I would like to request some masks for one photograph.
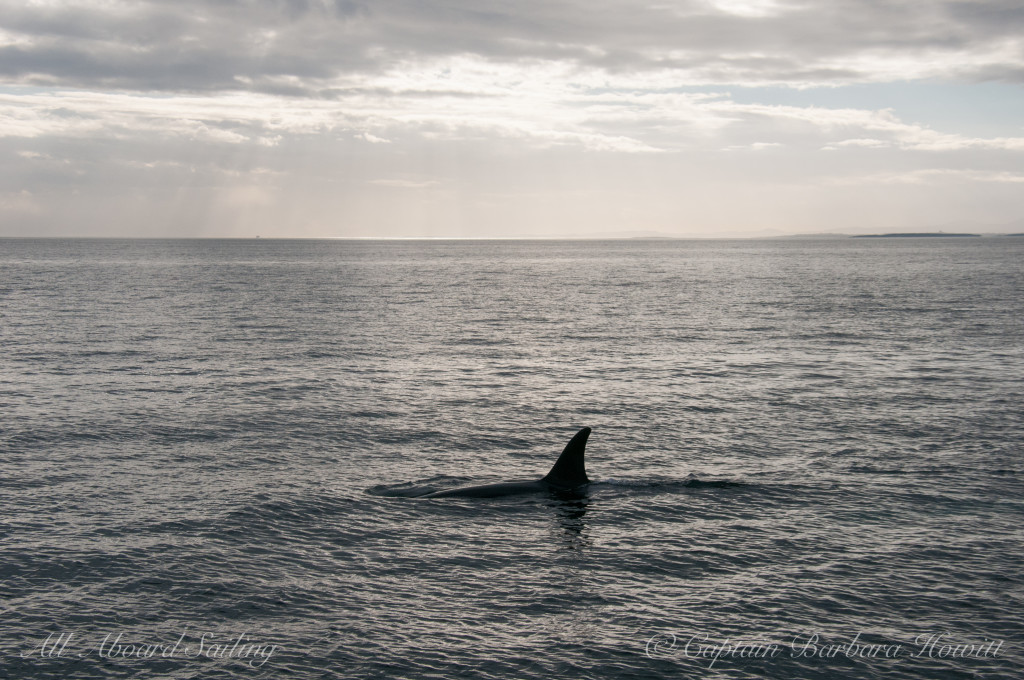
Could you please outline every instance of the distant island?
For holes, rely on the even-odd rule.
[[[850,238],[901,238],[924,237],[980,237],[980,234],[960,233],[926,232],[920,233],[894,233],[866,235],[855,235]]]

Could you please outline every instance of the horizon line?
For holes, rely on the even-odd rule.
[[[953,234],[938,232],[905,232],[878,232],[859,234],[840,232],[797,233],[791,234],[734,236],[682,235],[648,236],[601,236],[597,235],[577,236],[566,235],[556,236],[343,236],[152,236],[126,235],[53,235],[31,236],[0,235],[0,240],[239,240],[255,240],[364,241],[654,241],[677,240],[772,240],[792,238],[821,239],[835,239],[910,234],[940,238]],[[1024,234],[1016,232],[982,232],[969,234],[983,238],[990,237],[1020,236]]]

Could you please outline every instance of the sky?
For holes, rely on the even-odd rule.
[[[765,236],[822,232],[945,231],[1024,232],[1024,4],[1017,0],[405,0],[0,0],[0,236],[275,237],[452,237]]]

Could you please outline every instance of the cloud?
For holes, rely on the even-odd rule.
[[[891,142],[885,140],[870,138],[856,138],[852,139],[847,139],[836,142],[824,148],[827,150],[834,150],[838,148],[856,147],[861,148],[875,148],[873,149],[887,148],[891,146]]]
[[[0,215],[4,215],[17,218],[24,215],[29,215],[33,216],[42,214],[43,210],[32,194],[26,190],[22,190],[17,192],[0,192]]]
[[[932,184],[961,185],[968,183],[1018,184],[1024,183],[1024,174],[1007,171],[991,171],[971,169],[931,168],[901,173],[877,173],[861,177],[840,179],[831,178],[825,183],[837,185],[864,184],[874,184],[891,185],[895,184],[924,185]]]
[[[0,0],[0,83],[0,135],[20,137],[149,134],[222,143],[278,145],[285,135],[346,134],[373,144],[396,143],[414,134],[428,138],[520,140],[535,148],[569,145],[600,152],[645,153],[682,150],[723,130],[804,124],[824,132],[841,127],[906,148],[948,150],[984,146],[1017,151],[1021,141],[1014,137],[985,140],[912,129],[874,109],[757,106],[730,101],[728,85],[780,85],[793,88],[930,77],[1019,79],[1024,59],[1024,10],[1005,0],[966,4],[949,0],[925,3],[898,0],[797,2],[789,0],[690,0],[685,2],[640,4],[628,0],[528,0],[512,5],[491,0],[451,0],[425,3],[419,0],[297,0],[217,2],[140,0],[16,2]],[[770,138],[734,140],[736,147],[787,143]],[[844,148],[853,142],[823,138],[818,147]],[[693,92],[697,86],[723,88],[720,92]]]
[[[623,230],[623,221],[642,229],[676,231],[702,219],[710,226],[776,228],[836,214],[859,219],[891,208],[940,212],[955,197],[957,210],[1021,211],[1024,207],[1015,193],[1024,133],[1014,115],[1024,79],[1024,10],[1016,0],[690,0],[638,3],[633,0],[374,0],[31,0],[0,0],[0,186],[5,186],[0,218],[15,216],[22,233],[62,224],[131,233],[136,229],[238,230],[312,235],[349,234],[522,233],[522,229]],[[881,97],[875,83],[954,83],[970,97],[972,84],[984,80],[1006,83],[986,106],[1004,113],[1001,126],[988,125],[992,112],[981,106],[936,124],[927,111],[951,109],[918,105],[913,116]],[[852,94],[829,99],[822,92]]]
[[[756,142],[746,145],[734,145],[728,146],[723,149],[725,151],[740,151],[744,150],[755,151],[763,151],[784,146],[780,143],[776,142]]]
[[[639,4],[630,0],[526,0],[512,4],[490,0],[379,0],[375,2],[312,0],[213,3],[196,0],[27,3],[5,0],[0,6],[0,77],[23,84],[172,92],[247,91],[310,97],[370,77],[392,74],[408,63],[438,62],[462,56],[490,63],[555,62],[578,70],[614,74],[669,73],[676,83],[786,84],[791,86],[928,77],[993,78],[1023,82],[1024,10],[1012,0],[967,3],[951,0],[922,3],[910,0],[788,2],[769,0],[726,0]]]

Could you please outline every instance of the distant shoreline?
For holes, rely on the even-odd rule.
[[[850,238],[903,238],[926,237],[968,237],[981,238],[980,234],[962,233],[924,232],[923,232],[921,233],[891,233],[885,234],[855,235]]]

